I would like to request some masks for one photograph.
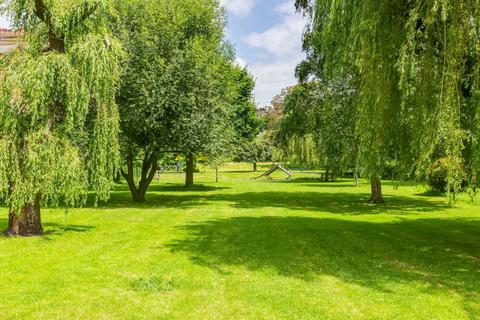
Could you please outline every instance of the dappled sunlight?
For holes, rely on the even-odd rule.
[[[150,188],[147,197],[147,203],[141,204],[135,204],[130,201],[130,194],[126,185],[118,185],[109,202],[98,204],[102,208],[135,207],[147,208],[151,207],[162,208],[168,208],[172,207],[183,208],[211,205],[217,202],[226,203],[237,209],[274,208],[281,208],[293,210],[302,210],[345,215],[380,214],[389,214],[400,215],[442,210],[446,210],[450,208],[443,198],[435,199],[410,195],[390,193],[385,196],[386,203],[381,205],[370,205],[366,203],[369,195],[365,189],[357,189],[348,182],[328,183],[313,182],[308,184],[299,183],[295,180],[289,181],[264,183],[248,182],[242,182],[257,191],[243,192],[223,184],[200,184],[191,189],[187,189],[183,186],[175,183],[159,184],[153,184]],[[93,198],[86,205],[90,208],[93,204]]]
[[[408,286],[412,283],[422,286],[431,294],[435,292],[452,291],[461,296],[472,317],[480,316],[480,305],[478,305],[480,281],[478,275],[480,267],[480,220],[448,219],[420,219],[378,223],[320,218],[292,217],[242,217],[216,220],[180,226],[187,238],[174,241],[168,245],[172,252],[183,252],[195,263],[214,269],[229,270],[233,267],[240,266],[259,272],[265,269],[272,269],[282,276],[296,277],[309,281],[315,281],[319,276],[330,275],[344,281],[385,292],[395,290],[395,286]],[[461,240],[457,238],[461,231]]]
[[[210,304],[223,298],[229,306],[245,301],[242,309],[253,315],[260,309],[266,310],[273,305],[287,314],[300,310],[311,317],[328,309],[335,319],[358,310],[370,316],[380,312],[416,314],[415,306],[422,306],[424,316],[435,314],[450,316],[461,311],[466,319],[480,317],[479,293],[480,247],[480,216],[478,207],[465,203],[450,208],[444,198],[419,196],[415,185],[401,186],[396,190],[389,182],[384,183],[386,204],[367,205],[369,185],[362,183],[357,189],[349,179],[327,184],[298,174],[292,181],[250,181],[251,171],[221,172],[220,183],[212,183],[212,170],[196,174],[197,185],[192,189],[186,189],[181,182],[182,174],[162,175],[160,183],[154,181],[147,195],[147,203],[134,204],[126,185],[117,185],[108,202],[93,206],[93,196],[83,209],[70,209],[66,217],[64,209],[50,209],[43,212],[45,235],[34,242],[26,243],[0,239],[0,245],[4,246],[2,268],[16,275],[15,256],[42,265],[44,273],[28,275],[54,288],[57,282],[49,279],[62,279],[62,285],[47,297],[63,294],[71,282],[88,287],[88,294],[102,299],[106,287],[121,293],[118,298],[109,296],[109,311],[121,310],[126,300],[135,301],[141,296],[152,312],[160,296],[168,296],[167,305],[176,304],[179,294],[192,302],[175,318],[188,318],[207,300]],[[92,277],[97,279],[98,287],[91,287],[86,284]],[[95,310],[93,300],[87,298],[87,308]],[[38,247],[44,250],[26,254],[29,249]],[[59,275],[57,271],[64,268],[73,272]],[[8,220],[0,218],[0,227],[5,228]],[[37,296],[45,295],[44,290],[33,290]],[[21,282],[13,286],[26,290]],[[223,296],[226,289],[229,293],[228,299]],[[42,262],[47,255],[48,265]],[[169,285],[172,278],[177,285]]]
[[[379,319],[411,320],[416,319],[463,320],[480,319],[480,18],[480,0],[363,0],[0,0],[0,271],[0,320],[7,319],[206,319],[298,320]]]

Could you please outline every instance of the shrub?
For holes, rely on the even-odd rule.
[[[443,158],[434,162],[431,166],[428,171],[427,178],[427,182],[430,187],[434,190],[442,192],[446,192],[447,184],[447,177],[448,159]]]
[[[429,169],[427,173],[427,183],[433,190],[443,192],[441,193],[447,192],[447,184],[448,169],[450,166],[450,162],[449,158],[441,158],[434,162]],[[464,190],[468,185],[468,183],[465,179],[465,174],[463,174],[463,179],[461,188]]]

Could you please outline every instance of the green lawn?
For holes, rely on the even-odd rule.
[[[299,175],[292,181],[250,181],[253,173],[245,172],[250,166],[222,168],[220,183],[216,184],[213,171],[196,175],[198,186],[192,191],[184,191],[180,174],[168,174],[152,186],[148,205],[131,204],[126,186],[119,186],[108,204],[71,210],[64,224],[64,210],[43,210],[43,220],[47,234],[41,238],[19,239],[0,238],[0,319],[304,319],[480,319],[480,206],[464,201],[453,208],[448,207],[443,199],[426,195],[422,189],[414,186],[401,186],[397,191],[388,183],[384,186],[387,205],[367,206],[369,186],[364,183],[358,190],[347,180],[334,183],[320,183]],[[7,209],[1,209],[0,228],[6,228]]]

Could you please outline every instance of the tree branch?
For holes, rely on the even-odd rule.
[[[44,0],[35,0],[35,9],[34,11],[36,16],[48,26],[49,30],[53,31],[52,30],[52,26],[50,14],[47,11],[47,9],[43,1]]]
[[[146,180],[145,180],[143,185],[141,186],[142,190],[142,191],[146,191],[150,185],[154,178],[157,171],[158,160],[157,159],[153,159],[153,162],[152,160],[150,171]]]
[[[122,176],[125,180],[128,180],[129,176],[122,168],[120,171],[120,172]]]
[[[78,25],[88,19],[97,10],[99,6],[99,2],[95,2],[92,6],[89,6],[89,3],[85,1],[84,3],[83,1],[83,9],[82,7],[83,12],[78,17],[78,19],[74,19],[74,17],[71,18],[69,22],[70,22],[70,27],[74,27]]]
[[[43,0],[35,0],[34,4],[35,6],[34,12],[37,17],[46,24],[48,28],[49,46],[48,51],[57,51],[63,53],[65,50],[65,35],[61,34],[57,34],[54,27],[52,23],[52,19],[50,13]],[[97,2],[91,6],[87,2],[83,2],[82,8],[83,12],[81,12],[78,16],[74,15],[69,19],[69,26],[71,29],[83,22],[87,19],[96,11],[100,4]]]

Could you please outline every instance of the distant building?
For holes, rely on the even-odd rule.
[[[8,29],[4,29],[0,28],[0,55],[5,53],[10,50],[14,49],[18,46],[19,38],[21,34],[21,33],[13,31]]]

